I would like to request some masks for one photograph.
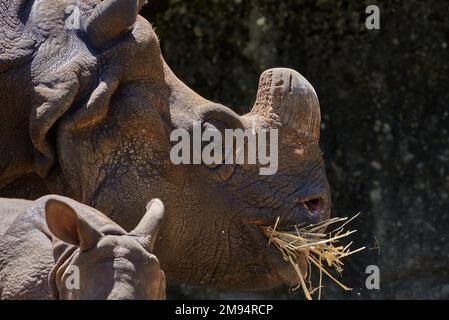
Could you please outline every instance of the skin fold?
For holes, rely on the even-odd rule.
[[[280,226],[315,222],[330,217],[330,194],[319,144],[320,116],[319,102],[314,89],[304,77],[294,70],[279,68],[267,70],[262,74],[255,104],[248,114],[237,115],[229,108],[199,96],[178,79],[166,64],[161,54],[159,41],[150,23],[136,13],[142,3],[128,0],[130,5],[123,9],[117,1],[80,1],[80,30],[66,28],[67,7],[75,4],[75,0],[0,0],[1,11],[0,29],[2,45],[0,50],[0,96],[2,116],[0,123],[0,195],[34,199],[38,195],[53,193],[67,196],[99,210],[127,231],[132,230],[143,216],[147,202],[153,198],[160,198],[165,206],[165,217],[154,250],[168,279],[178,282],[230,289],[258,290],[293,282],[295,277],[291,269],[274,246],[267,246],[267,240],[258,229],[263,225],[272,225],[280,216]],[[250,128],[279,130],[279,157],[277,174],[265,176],[259,174],[259,165],[174,165],[169,158],[171,148],[170,133],[179,127],[191,131],[193,122],[200,122],[203,127],[222,129]]]

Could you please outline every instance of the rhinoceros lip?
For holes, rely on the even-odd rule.
[[[264,253],[266,260],[271,272],[283,283],[290,286],[298,284],[298,277],[291,264],[285,260],[281,251],[273,244],[269,244],[269,235],[266,231],[266,227],[273,227],[277,221],[272,217],[267,219],[259,219],[250,221],[249,224],[253,226],[258,236],[258,241],[264,242],[268,245],[264,251]],[[310,195],[310,196],[298,198],[295,204],[298,208],[303,208],[311,218],[311,223],[318,222],[325,209],[325,199],[324,195]],[[282,218],[276,229],[287,230],[292,229],[294,225],[303,225],[304,223],[300,217],[290,216],[288,221],[282,221]],[[301,252],[298,256],[297,263],[303,275],[306,275],[308,271],[308,252]]]
[[[292,286],[298,284],[298,278],[293,268],[289,262],[285,260],[280,250],[274,245],[268,243],[269,238],[266,233],[262,232],[262,228],[268,226],[261,224],[260,225],[252,224],[255,228],[258,235],[259,241],[266,243],[266,248],[263,254],[265,256],[267,265],[275,277],[279,279],[280,282],[286,285]],[[302,274],[306,274],[308,266],[307,265],[307,253],[305,253],[300,255],[297,262]]]

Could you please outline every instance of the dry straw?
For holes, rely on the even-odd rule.
[[[321,294],[323,275],[324,274],[346,291],[352,290],[344,285],[326,270],[327,267],[336,271],[340,277],[344,266],[342,259],[348,256],[365,249],[365,246],[354,250],[350,249],[352,242],[346,245],[340,244],[341,239],[345,238],[356,232],[356,230],[344,231],[344,227],[359,215],[359,213],[350,219],[346,218],[332,218],[313,225],[309,225],[304,227],[295,226],[289,230],[277,230],[279,217],[273,227],[264,227],[263,230],[266,236],[269,237],[269,244],[274,244],[282,253],[284,257],[292,266],[298,277],[298,285],[292,290],[295,290],[301,287],[306,298],[311,300],[314,293],[318,292],[318,299],[321,299]],[[313,288],[311,282],[311,275],[312,267],[316,267],[319,271],[319,287]],[[308,271],[304,276],[298,264],[298,259],[305,254],[307,255]],[[330,231],[324,231],[330,227],[335,227]]]

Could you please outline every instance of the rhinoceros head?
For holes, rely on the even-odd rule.
[[[26,141],[21,147],[28,171],[35,171],[45,180],[51,191],[61,193],[101,210],[127,230],[131,230],[141,218],[147,201],[155,197],[161,198],[166,207],[166,220],[154,249],[170,280],[230,288],[254,289],[272,287],[292,278],[288,266],[259,230],[260,226],[273,224],[280,216],[280,226],[312,222],[328,217],[330,209],[330,195],[319,145],[320,109],[316,93],[308,81],[295,70],[278,68],[265,71],[261,76],[255,105],[247,114],[239,115],[224,106],[201,97],[181,82],[163,61],[158,40],[150,24],[137,14],[142,3],[136,0],[118,0],[92,1],[58,0],[13,1],[0,0],[8,18],[8,25],[2,27],[7,36],[0,52],[0,68],[5,89],[0,94],[11,101],[15,90],[11,79],[22,79],[23,94],[14,101],[17,110],[29,115]],[[278,160],[275,174],[261,176],[259,164],[174,164],[169,157],[174,144],[169,138],[174,129],[183,129],[190,133],[195,122],[202,130],[253,129],[278,130]]]
[[[70,300],[114,300],[159,299],[165,298],[165,275],[160,269],[158,260],[152,253],[155,238],[163,218],[164,210],[162,202],[158,199],[154,199],[149,203],[147,212],[137,227],[132,232],[127,233],[120,227],[97,211],[91,208],[60,197],[48,196],[45,205],[45,211],[47,226],[52,235],[55,252],[61,251],[59,240],[71,245],[61,254],[49,277],[49,286],[54,297],[59,299]]]

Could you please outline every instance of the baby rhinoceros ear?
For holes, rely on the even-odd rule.
[[[129,233],[130,236],[134,236],[139,238],[141,243],[148,252],[152,252],[159,231],[163,222],[165,210],[163,202],[158,198],[151,200],[148,204],[146,213],[138,225],[134,230]]]
[[[67,243],[80,247],[81,251],[86,251],[96,246],[96,245],[102,236],[101,232],[87,222],[84,218],[77,214],[75,210],[65,202],[55,199],[51,199],[46,202],[45,211],[48,228],[53,235],[59,239]]]

